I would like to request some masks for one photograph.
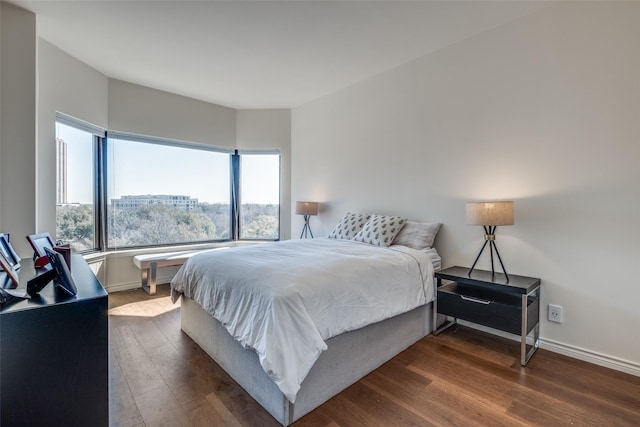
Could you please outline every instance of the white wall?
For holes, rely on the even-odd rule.
[[[56,223],[55,217],[56,209],[56,155],[55,134],[56,112],[61,112],[105,129],[108,127],[108,78],[94,69],[79,61],[43,39],[38,39],[38,135],[36,155],[37,170],[37,215],[36,232],[49,232],[55,237]]]
[[[515,225],[498,229],[498,245],[509,273],[542,277],[541,333],[546,347],[570,353],[574,350],[640,374],[640,341],[638,337],[640,289],[636,271],[640,261],[640,86],[640,3],[563,3],[447,48],[293,110],[292,115],[292,200],[308,199],[322,202],[321,215],[314,219],[314,233],[326,235],[345,211],[395,213],[413,219],[445,223],[436,242],[445,266],[471,265],[483,241],[481,228],[465,225],[465,203],[472,200],[511,199],[516,201]],[[547,303],[564,305],[564,323],[557,324],[546,321]],[[294,217],[291,229],[298,230],[303,222]],[[488,268],[486,252],[481,267]]]
[[[236,119],[236,141],[238,149],[280,149],[281,157],[280,226],[280,238],[284,240],[290,238],[290,211],[291,201],[290,196],[291,132],[291,112],[287,109],[274,109],[270,110],[237,110]]]
[[[35,177],[36,173],[34,163],[36,144],[36,56],[35,15],[5,2],[0,2],[0,56],[2,56],[0,76],[1,95],[0,106],[1,115],[0,122],[0,232],[11,233],[13,246],[20,256],[28,256],[31,252],[24,236],[33,233],[35,225]]]
[[[119,131],[226,147],[235,147],[236,113],[233,109],[142,86],[118,80],[109,79],[109,129]]]

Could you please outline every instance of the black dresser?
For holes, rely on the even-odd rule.
[[[72,255],[71,272],[77,288],[77,296],[71,296],[49,284],[34,298],[0,305],[0,423],[2,427],[21,426],[107,426],[109,421],[108,362],[108,334],[107,293],[86,262],[80,255]],[[19,289],[26,289],[27,283],[36,274],[31,260],[22,260],[19,274],[20,282]]]

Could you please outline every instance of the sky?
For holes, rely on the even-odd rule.
[[[124,140],[109,139],[108,168],[111,173],[108,177],[108,198],[112,199],[127,195],[165,194],[190,196],[202,202],[215,203],[229,203],[230,197],[230,163],[229,154],[205,150],[187,150],[183,148]],[[63,139],[67,144],[67,203],[93,203],[93,157],[92,146],[93,136],[89,133],[57,122],[56,127],[56,136]],[[241,156],[241,187],[242,203],[278,204],[279,199],[279,156],[271,155],[252,155]]]

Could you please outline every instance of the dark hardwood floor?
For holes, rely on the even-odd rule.
[[[518,343],[463,327],[457,326],[437,337],[428,336],[294,424],[298,426],[488,426],[492,425],[589,426],[640,426],[640,378],[576,360],[544,350],[538,350],[525,369],[518,364]],[[117,426],[277,426],[276,421],[265,411],[192,341],[180,331],[179,305],[170,304],[168,286],[159,286],[158,296],[150,297],[140,290],[113,293],[109,295],[110,347],[110,425]]]

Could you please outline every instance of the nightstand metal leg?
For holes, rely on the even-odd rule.
[[[441,333],[453,326],[457,324],[457,318],[455,318],[451,321],[447,320],[445,315],[445,322],[444,322],[438,327],[433,331],[433,335],[436,336]]]
[[[438,318],[438,305],[437,292],[438,288],[443,284],[440,278],[434,278],[434,289],[433,312],[433,317],[432,332],[435,337],[440,333],[446,330],[457,323],[457,317],[452,321],[448,321],[445,314],[445,320],[439,327],[437,322]]]
[[[528,299],[530,295],[538,292],[539,288],[528,294],[522,294],[522,308],[521,331],[521,365],[525,367],[527,363],[539,346],[539,320],[534,327],[534,340],[531,349],[527,352],[528,320]],[[539,293],[536,297],[539,298]]]

